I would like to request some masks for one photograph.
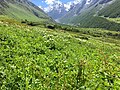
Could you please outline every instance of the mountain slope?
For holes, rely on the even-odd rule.
[[[54,19],[56,19],[60,18],[66,14],[67,12],[65,8],[63,3],[54,3],[54,4],[50,11],[46,13],[48,14],[48,15]]]
[[[69,11],[69,13],[64,16],[60,19],[60,22],[63,23],[75,25],[82,27],[88,27],[103,28],[111,30],[114,30],[119,31],[120,25],[120,24],[113,22],[112,22],[108,20],[104,17],[103,17],[106,12],[109,15],[107,16],[110,17],[108,16],[111,14],[112,15],[116,10],[116,15],[117,13],[116,17],[120,16],[118,15],[119,11],[119,7],[117,8],[116,8],[114,3],[117,3],[117,6],[120,6],[120,3],[117,2],[120,2],[119,0],[90,0],[92,1],[88,0],[83,0],[82,2],[78,4],[75,8],[72,9],[74,10]],[[108,13],[107,11],[109,11],[109,14]]]
[[[73,1],[75,0],[72,1],[67,3],[63,3],[58,1],[54,1],[54,2],[50,7],[49,5],[49,10],[47,12],[48,15],[57,21],[59,20],[57,19],[59,19],[63,16],[67,14],[68,12],[74,8],[74,6],[79,5],[77,3],[81,2],[79,1]]]
[[[9,18],[0,19],[0,90],[119,90],[120,86],[120,49],[120,37],[120,32],[110,31],[106,30],[102,31],[101,29],[86,28],[86,29],[79,28],[80,32],[75,33],[71,32],[63,31],[63,29],[59,30],[50,30],[46,28],[37,27],[30,27],[17,22],[9,23]],[[13,20],[10,18],[10,22]]]
[[[107,7],[103,9],[98,13],[101,17],[103,14],[104,17],[108,17],[113,18],[120,17],[120,1],[118,0],[117,0],[111,4],[107,6],[105,6]]]
[[[29,1],[27,0],[0,0],[0,14],[2,15],[6,15],[19,20],[24,19],[26,19],[30,21],[44,21],[51,20],[51,17],[50,19],[46,13],[45,13],[38,7]]]

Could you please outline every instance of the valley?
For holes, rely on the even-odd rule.
[[[68,18],[72,20],[68,23],[72,25],[58,23],[50,17],[42,10],[32,3],[27,0],[15,0],[11,2],[10,0],[0,0],[0,16],[0,90],[119,90],[120,88],[120,31],[119,33],[120,27],[120,21],[119,17],[106,17],[101,15],[97,16],[93,16],[95,12],[94,11],[88,13],[87,11],[79,16],[76,16],[72,18]],[[102,4],[110,0],[100,0]],[[63,21],[69,21],[66,17]],[[93,1],[99,1],[99,0],[90,0]],[[92,5],[97,5],[92,2]]]
[[[83,0],[81,1],[82,2],[77,5],[71,10],[61,18],[59,18],[59,22],[66,24],[75,25],[79,26],[80,27],[95,28],[103,28],[109,30],[111,30],[120,31],[120,25],[118,23],[111,21],[105,18],[113,18],[115,21],[115,18],[119,18],[119,13],[120,15],[119,9],[120,4],[119,0],[90,0],[91,1],[89,3],[86,1],[89,1],[89,0]]]
[[[83,89],[97,89],[101,90],[114,89],[119,90],[120,73],[119,75],[120,66],[119,62],[120,58],[120,34],[119,32],[97,29],[93,28],[78,28],[82,31],[76,32],[72,31],[68,31],[57,29],[54,30],[46,28],[43,26],[35,26],[35,27],[22,24],[13,20],[6,19],[6,17],[0,21],[0,48],[1,46],[0,53],[0,77],[1,75],[0,82],[0,88],[3,90],[10,89],[14,90],[15,89],[21,89],[19,90],[25,89],[27,90],[32,89],[36,90],[45,89],[51,90],[56,89]]]

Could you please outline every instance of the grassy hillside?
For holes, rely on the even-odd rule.
[[[107,20],[118,23],[120,23],[120,18],[107,18]]]
[[[20,21],[21,20],[25,20],[26,19],[30,21],[39,21],[40,22],[41,21],[46,22],[50,22],[51,21],[52,23],[52,19],[48,17],[46,13],[45,13],[39,8],[32,3],[27,0],[21,0],[21,2],[18,0],[11,1],[9,0],[7,1],[1,1],[0,4],[1,6],[0,11],[1,13],[0,14],[9,16],[10,17],[11,17]]]
[[[82,15],[70,18],[63,19],[65,18],[61,19],[62,24],[63,23],[64,23],[77,26],[81,27],[92,28],[101,28],[109,30],[118,31],[120,31],[120,25],[117,21],[116,23],[116,19],[114,17],[111,21],[111,19],[107,19],[103,17],[95,16],[91,15],[84,13],[86,14],[82,14]]]
[[[118,0],[114,0],[113,4],[111,4],[107,6],[101,10],[100,11],[98,14],[100,15],[98,16],[101,16],[113,18],[120,17],[120,1]]]
[[[113,16],[111,15],[116,15],[114,16],[119,17],[119,8],[118,6],[120,6],[119,3],[120,5],[119,1],[120,2],[119,0],[116,0],[114,3],[110,4],[106,4],[104,5],[100,4],[96,4],[88,8],[83,9],[85,8],[82,9],[84,10],[81,10],[80,14],[76,15],[71,15],[74,14],[74,9],[60,19],[60,22],[63,23],[74,25],[81,27],[96,28],[101,28],[105,29],[110,30],[120,31],[120,24],[116,22],[113,22],[116,20],[109,20],[106,18],[111,17]],[[116,4],[117,2],[117,5]]]
[[[78,28],[80,32],[70,32],[62,30],[54,30],[42,27],[32,27],[25,25],[19,23],[14,20],[4,17],[0,19],[0,75],[0,90],[18,90],[16,89],[25,90],[39,90],[43,89],[52,90],[69,90],[73,89],[86,90],[86,89],[93,90],[119,90],[120,86],[120,61],[119,63],[120,57],[120,38],[114,38],[110,36],[104,35],[103,30],[98,29],[94,29],[85,28],[87,29]],[[106,33],[115,34],[120,35],[119,32],[105,30]],[[102,35],[98,37],[94,36],[96,31]],[[94,31],[93,35],[89,34]],[[88,31],[90,33],[84,33]],[[113,37],[117,37],[116,35]]]

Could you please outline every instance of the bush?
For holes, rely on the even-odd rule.
[[[51,29],[55,29],[54,25],[48,25],[47,28]]]

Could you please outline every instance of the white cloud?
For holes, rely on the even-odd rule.
[[[63,3],[59,0],[45,0],[45,3],[49,5],[52,5],[56,3],[58,4],[62,4]]]
[[[77,4],[81,2],[81,0],[74,0],[74,4]]]
[[[45,0],[45,3],[49,5],[52,4],[54,4],[54,1],[57,1],[55,0]]]

